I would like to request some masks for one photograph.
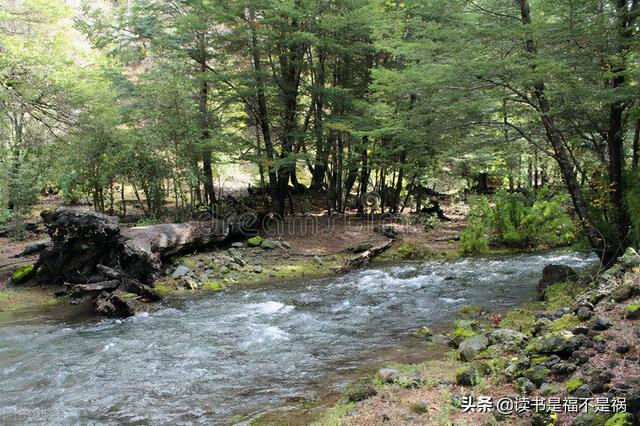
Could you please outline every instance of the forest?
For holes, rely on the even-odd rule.
[[[353,327],[382,329],[379,341],[350,330],[346,341],[380,348],[401,346],[398,327],[415,328],[432,343],[432,331],[454,315],[460,316],[447,340],[464,364],[430,366],[426,374],[459,368],[453,386],[484,386],[495,396],[492,379],[500,375],[522,395],[537,395],[544,380],[535,375],[544,369],[568,396],[592,382],[575,352],[604,353],[636,373],[624,354],[640,354],[632,324],[638,304],[620,304],[640,294],[640,146],[640,4],[635,0],[0,0],[0,246],[0,341],[13,337],[2,316],[33,297],[50,308],[63,299],[75,306],[87,302],[104,317],[139,317],[140,301],[181,306],[184,290],[211,290],[222,307],[200,306],[201,315],[221,318],[212,308],[233,312],[242,297],[259,297],[240,284],[262,285],[266,299],[251,302],[250,316],[297,311],[315,306],[304,297],[333,304],[340,296],[306,284],[310,277],[328,280],[355,303],[375,303],[356,292],[372,273],[383,283],[403,287],[405,278],[386,263],[426,262],[419,279],[431,274],[447,282],[446,308],[425,304],[414,310],[411,292],[402,293],[397,324],[352,315]],[[271,405],[282,408],[283,394],[251,393],[261,408],[241,413],[230,401],[217,400],[221,411],[202,402],[200,414],[160,412],[114,400],[87,413],[78,408],[68,422],[101,421],[167,423],[193,418],[226,424],[258,418],[271,425]],[[336,405],[323,415],[342,418],[366,399],[375,401],[347,424],[378,424],[380,385],[406,391],[405,367],[381,368],[373,386],[352,386],[345,405]],[[475,424],[479,418],[454,417],[437,420],[422,400],[412,402],[396,424],[416,424],[405,416],[418,416],[418,424]],[[41,419],[22,411],[17,392],[0,400],[0,419],[9,412],[19,423],[58,422],[56,405]],[[273,229],[302,217],[336,227],[322,237],[297,228],[289,235],[273,235]],[[560,350],[531,347],[547,333],[568,333],[590,340]],[[505,353],[488,353],[507,329],[511,356],[527,352],[527,365],[512,369]],[[315,357],[343,336],[338,330],[333,341],[305,329]],[[173,349],[160,330],[174,325],[153,323],[155,337],[131,334],[131,339],[153,339]],[[624,391],[630,402],[628,422],[640,421],[637,392]],[[216,226],[210,236],[194,235],[194,228],[205,215]],[[477,274],[484,269],[496,274],[499,290],[484,287]],[[368,229],[336,226],[333,218],[367,221]],[[337,317],[346,304],[318,317],[341,331]],[[243,213],[259,219],[247,234],[235,220]],[[530,424],[587,424],[558,416]],[[305,414],[276,418],[288,425],[311,422]],[[38,290],[27,297],[18,287],[36,276]],[[537,357],[560,357],[564,369],[532,361]],[[585,304],[583,292],[606,288],[606,295]],[[501,359],[507,363],[477,370],[477,360]],[[207,391],[224,398],[241,388],[211,388]],[[622,330],[608,349],[597,350],[614,330]],[[288,280],[304,284],[304,291],[289,293]],[[536,295],[533,277],[547,264]],[[263,332],[284,340],[277,324]],[[14,352],[0,352],[0,372]],[[620,316],[613,329],[601,316]],[[121,379],[132,372],[124,361],[118,374]],[[278,374],[268,370],[268,383],[280,383]],[[539,299],[534,311],[522,311],[532,299]],[[127,406],[114,418],[111,413],[119,403]],[[265,344],[266,358],[279,351]],[[289,362],[282,356],[272,358],[274,365]],[[244,325],[227,326],[232,335]],[[269,287],[265,275],[280,283]],[[589,396],[606,390],[590,387]],[[377,365],[372,354],[364,365]]]
[[[582,235],[609,260],[640,238],[638,173],[640,129],[637,82],[637,3],[632,1],[321,1],[195,1],[59,2],[6,0],[0,17],[2,86],[1,216],[5,222],[25,214],[42,194],[59,193],[70,203],[86,197],[97,211],[126,215],[126,198],[134,195],[146,218],[182,220],[194,211],[224,202],[225,193],[217,184],[222,165],[250,163],[253,188],[268,195],[263,210],[282,216],[292,213],[288,200],[311,191],[326,193],[326,210],[342,214],[370,190],[379,193],[381,211],[398,212],[425,189],[444,181],[448,189],[488,191],[487,176],[495,188],[531,195],[543,187],[569,195]]]

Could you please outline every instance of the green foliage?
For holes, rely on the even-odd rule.
[[[152,225],[155,225],[161,223],[158,219],[152,217],[149,217],[138,220],[134,226],[141,227]]]
[[[518,248],[530,248],[542,245],[548,246],[562,245],[570,243],[574,237],[574,226],[571,218],[566,212],[564,206],[567,200],[565,196],[558,195],[549,197],[546,191],[540,191],[535,200],[531,203],[521,194],[499,191],[493,198],[493,206],[486,197],[481,197],[471,202],[470,224],[461,235],[461,248],[471,253],[478,252],[477,248],[484,248],[489,238],[493,244]]]
[[[633,243],[636,247],[640,247],[640,171],[637,171],[628,178],[626,197],[625,200],[631,223],[631,236]]]
[[[38,172],[36,165],[33,161],[20,160],[15,160],[12,170],[9,175],[9,184],[8,188],[9,198],[9,202],[13,207],[14,213],[18,215],[26,214],[30,212],[33,205],[37,202],[39,193],[40,185],[38,178]]]
[[[415,402],[417,403],[412,403],[409,408],[411,412],[418,414],[423,414],[428,412],[428,406],[426,403],[422,402]]]
[[[11,219],[13,214],[11,210],[4,208],[0,207],[0,226],[2,226],[8,223]]]
[[[476,221],[472,221],[465,229],[460,232],[460,250],[462,254],[470,255],[473,254],[481,254],[486,253],[489,249],[489,239],[486,232],[486,229],[483,223]]]
[[[401,245],[397,248],[397,252],[400,257],[404,259],[411,259],[416,253],[416,249],[414,246],[405,243]]]

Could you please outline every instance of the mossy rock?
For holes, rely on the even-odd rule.
[[[625,309],[625,318],[628,319],[635,320],[640,318],[640,303],[635,303],[637,304],[631,304],[626,306]]]
[[[549,309],[555,309],[571,305],[573,300],[577,295],[585,290],[585,288],[581,288],[574,282],[563,282],[548,286],[544,292],[544,298]]]
[[[520,395],[529,395],[534,391],[535,387],[533,383],[528,379],[524,377],[520,377],[514,381],[514,386]]]
[[[611,296],[615,302],[621,302],[626,300],[630,298],[633,294],[635,290],[635,285],[631,282],[626,282],[612,291]]]
[[[140,296],[134,293],[128,292],[120,295],[119,296],[121,299],[126,300],[130,300],[135,299],[139,297]]]
[[[583,380],[581,378],[577,377],[572,377],[572,378],[568,380],[565,384],[565,388],[570,395],[572,393],[577,389],[584,384]]]
[[[13,273],[11,279],[12,284],[20,284],[25,282],[31,278],[35,275],[36,270],[34,265],[24,265],[17,268]]]
[[[531,358],[531,365],[537,365],[542,363],[549,359],[549,356],[535,356]]]
[[[488,373],[488,367],[481,363],[473,363],[466,366],[461,367],[456,370],[456,381],[458,385],[471,387],[479,385],[482,381],[484,376]]]
[[[581,322],[575,314],[571,313],[570,314],[566,314],[561,317],[554,320],[549,324],[548,329],[550,331],[556,331],[571,330],[581,323]]]
[[[171,293],[176,290],[175,289],[175,285],[173,285],[173,287],[171,282],[167,282],[163,281],[161,282],[157,282],[153,287],[153,288],[158,294],[163,295]]]
[[[619,264],[624,268],[630,269],[640,266],[640,255],[636,251],[636,250],[631,247],[628,247],[623,256],[619,258]]]
[[[270,250],[281,247],[281,245],[277,242],[269,239],[265,239],[260,243],[260,247],[266,250]]]
[[[531,426],[554,426],[558,425],[558,414],[554,412],[540,411],[534,411],[531,417]]]
[[[562,389],[561,387],[554,384],[548,383],[543,383],[540,387],[540,394],[544,396],[547,396],[556,394],[561,393]]]
[[[466,339],[473,337],[477,335],[480,328],[479,324],[475,321],[467,320],[459,320],[454,323],[456,329],[452,332],[451,339],[456,346]]]
[[[629,426],[633,425],[633,415],[629,413],[618,413],[606,421],[605,426]]]
[[[210,281],[203,286],[202,289],[209,291],[220,291],[224,289],[224,285],[222,283],[215,281]]]
[[[572,426],[604,426],[611,417],[611,413],[606,413],[591,411],[587,411],[579,414],[573,421]]]
[[[377,395],[377,391],[373,386],[363,383],[356,383],[347,390],[346,395],[347,399],[351,402],[359,402],[369,398],[373,396]]]
[[[414,336],[421,338],[427,338],[432,336],[433,334],[432,330],[429,327],[425,326],[421,326],[419,329],[414,332]]]
[[[536,322],[535,314],[540,308],[539,303],[532,303],[522,307],[509,310],[504,317],[500,324],[501,328],[508,328],[528,334],[532,331]]]
[[[505,358],[501,357],[497,357],[497,358],[488,359],[487,364],[492,373],[497,373],[495,374],[502,372],[506,368],[508,364],[508,360]]]
[[[549,369],[541,365],[537,365],[530,368],[525,371],[521,374],[532,382],[537,386],[539,386],[547,380],[551,372]]]
[[[547,333],[532,340],[525,349],[526,352],[532,354],[570,354],[580,346],[580,342],[574,334],[565,330]]]
[[[247,245],[250,247],[259,247],[262,243],[264,240],[263,238],[257,235],[253,237],[252,237],[247,240]]]

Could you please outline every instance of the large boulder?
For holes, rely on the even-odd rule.
[[[532,354],[557,354],[562,357],[567,357],[571,355],[573,351],[577,350],[581,345],[580,340],[572,332],[566,331],[560,331],[543,334],[542,336],[534,338],[527,346],[526,351]]]
[[[624,255],[619,258],[619,264],[624,268],[629,269],[634,268],[640,266],[640,256],[634,248],[630,247],[625,251]]]
[[[489,340],[491,344],[500,346],[510,352],[515,352],[523,348],[526,344],[528,340],[528,336],[512,329],[502,329],[502,328],[494,331],[489,334]]]
[[[382,368],[378,370],[378,375],[381,380],[385,383],[392,383],[400,376],[400,372],[396,369],[390,368]]]
[[[473,360],[477,354],[487,348],[489,342],[487,338],[483,335],[477,335],[464,340],[461,342],[458,348],[459,353],[462,360],[467,362]]]
[[[555,265],[551,264],[544,267],[542,277],[539,282],[537,287],[538,293],[542,300],[544,297],[545,290],[548,286],[566,281],[576,277],[576,272],[571,267],[564,265]]]

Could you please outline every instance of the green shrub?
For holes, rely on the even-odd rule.
[[[480,253],[488,247],[489,242],[497,245],[518,248],[530,248],[541,245],[562,245],[571,243],[574,237],[574,225],[572,220],[565,210],[564,205],[567,201],[566,196],[559,195],[549,196],[547,191],[541,190],[534,201],[530,202],[522,194],[500,191],[495,194],[492,206],[486,197],[478,197],[470,202],[470,220],[469,225],[461,234],[461,250],[465,253]]]
[[[460,251],[464,254],[481,254],[487,252],[489,248],[489,239],[485,231],[485,227],[482,223],[476,222],[477,223],[472,223],[460,233]]]
[[[630,177],[625,196],[625,199],[630,218],[631,226],[631,237],[633,242],[636,247],[640,246],[640,172],[636,172],[635,176]]]
[[[161,223],[161,221],[156,218],[151,217],[147,217],[141,219],[136,222],[135,226],[140,227],[148,226],[152,225],[156,225]]]
[[[0,208],[0,226],[3,226],[7,224],[12,218],[12,211],[8,209],[4,208]]]
[[[412,245],[406,244],[402,244],[402,245],[398,247],[397,252],[400,257],[404,259],[409,259],[413,257],[416,253],[416,249]]]

